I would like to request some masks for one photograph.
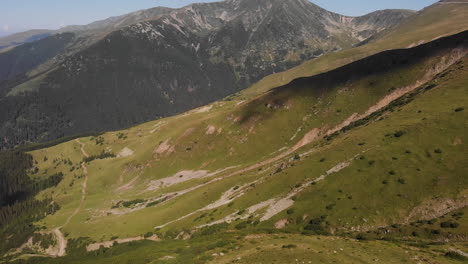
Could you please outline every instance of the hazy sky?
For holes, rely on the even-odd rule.
[[[5,35],[30,29],[57,29],[66,25],[80,25],[103,19],[112,16],[120,15],[141,9],[144,9],[157,6],[180,7],[195,2],[214,2],[217,0],[3,0],[1,4],[0,13],[0,35]],[[331,11],[346,15],[359,16],[379,9],[394,8],[411,9],[418,10],[437,1],[435,0],[310,0],[313,2]]]

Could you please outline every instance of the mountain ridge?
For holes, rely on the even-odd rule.
[[[22,85],[12,87],[5,81],[2,89],[8,95],[1,99],[4,113],[17,113],[15,117],[7,116],[2,118],[1,138],[3,147],[15,145],[25,141],[42,141],[79,133],[115,129],[182,112],[222,98],[245,88],[269,74],[283,71],[322,54],[348,48],[361,41],[362,37],[350,20],[339,15],[325,10],[307,1],[230,1],[190,5],[176,10],[158,10],[158,19],[136,23],[100,36],[96,43],[92,38],[85,38],[82,33],[75,33],[74,41],[65,48],[65,55],[54,57],[37,67],[39,71],[29,68]],[[365,32],[382,30],[382,23],[374,27],[363,19],[360,26]],[[395,16],[394,23],[401,22],[400,15],[409,17],[410,13],[389,12],[390,16]],[[86,98],[93,107],[85,106],[82,98]],[[64,109],[58,113],[50,113],[51,109]],[[39,120],[43,129],[33,120]],[[35,128],[28,127],[32,120]],[[29,106],[34,100],[40,103]]]

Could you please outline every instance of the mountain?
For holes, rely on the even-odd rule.
[[[174,9],[163,7],[150,8],[152,9],[142,10],[138,11],[127,14],[121,16],[113,17],[99,21],[94,22],[87,25],[81,26],[80,25],[68,26],[62,28],[57,31],[63,33],[68,32],[76,32],[86,34],[90,34],[95,33],[98,31],[110,32],[116,29],[122,28],[140,22],[147,20],[152,20],[162,15],[170,13]]]
[[[467,259],[468,209],[468,150],[467,146],[468,64],[468,21],[462,19],[467,13],[468,5],[458,2],[431,5],[397,26],[382,31],[374,38],[353,48],[327,54],[286,71],[268,76],[245,90],[190,111],[119,130],[65,138],[55,141],[0,152],[0,261],[13,264],[109,263],[209,263],[410,263],[414,262],[449,264],[465,263]],[[151,22],[134,25],[106,36],[108,48],[99,50],[101,42],[80,53],[83,58],[78,64],[66,57],[60,70],[71,75],[62,78],[87,84],[87,78],[78,79],[81,70],[92,74],[90,59],[105,51],[109,54],[122,54],[116,59],[124,61],[129,51],[181,59],[190,67],[190,52],[177,54],[186,37],[205,38],[213,33],[199,29],[217,25],[215,20],[208,23],[194,23],[173,31],[174,24]],[[173,53],[151,51],[142,42],[128,41],[140,38],[151,39]],[[100,109],[108,106],[93,105],[93,93],[82,85],[82,105]],[[94,60],[94,79],[116,60]],[[31,114],[40,113],[38,106],[50,105],[31,98]],[[113,94],[101,88],[99,99]],[[49,111],[58,115],[64,112],[63,106]],[[260,2],[243,2],[255,9]],[[175,17],[182,21],[194,21],[187,17]],[[235,0],[216,5],[241,3]],[[142,77],[148,67],[140,67]],[[66,100],[73,107],[75,100]],[[138,64],[130,64],[128,71]]]
[[[76,134],[121,128],[158,118],[173,115],[206,104],[242,90],[269,74],[286,70],[309,59],[319,57],[327,53],[349,48],[375,33],[395,25],[412,15],[411,11],[387,10],[355,18],[342,16],[325,10],[305,0],[230,0],[222,2],[203,4],[195,4],[176,10],[156,8],[102,21],[80,28],[73,27],[73,40],[61,49],[55,49],[56,54],[28,55],[23,64],[16,66],[12,72],[8,61],[15,60],[24,53],[17,49],[4,54],[12,60],[5,60],[0,68],[0,76],[7,76],[0,85],[4,95],[0,100],[1,147],[11,147],[24,142],[45,141]],[[48,46],[46,40],[34,44]],[[37,47],[40,52],[48,49]],[[142,19],[146,21],[131,24]],[[27,58],[35,58],[31,63]]]
[[[467,170],[466,125],[468,42],[468,30],[409,48],[387,50],[319,74],[297,79],[261,95],[248,98],[231,97],[177,116],[154,121],[123,130],[84,137],[54,145],[36,146],[21,155],[13,152],[11,159],[21,160],[22,168],[4,168],[27,176],[39,190],[31,191],[38,205],[20,204],[29,211],[15,218],[16,210],[3,210],[0,219],[11,228],[1,233],[8,262],[26,254],[32,258],[15,263],[230,263],[290,263],[291,257],[305,263],[320,257],[317,263],[342,263],[369,262],[395,263],[423,259],[428,262],[459,263],[465,260],[467,229]],[[9,190],[22,185],[12,180]],[[20,219],[30,219],[35,228]],[[49,212],[46,217],[39,217],[41,212]]]
[[[52,35],[53,30],[32,30],[28,31],[14,34],[0,38],[0,51],[2,52],[8,48],[14,47],[22,44],[36,41],[49,36]]]

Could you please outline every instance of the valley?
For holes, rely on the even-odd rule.
[[[460,19],[468,14],[468,5],[463,2],[441,1],[410,16],[400,24],[381,30],[359,45],[327,53],[290,68],[286,66],[276,73],[266,70],[246,84],[248,89],[232,88],[208,100],[198,102],[149,122],[145,118],[119,124],[133,126],[112,131],[115,127],[99,119],[87,120],[94,108],[88,106],[95,95],[78,88],[76,96],[90,112],[79,117],[90,124],[99,124],[104,132],[62,138],[56,141],[10,149],[1,157],[0,175],[16,175],[1,182],[18,188],[9,188],[0,214],[0,240],[5,241],[0,250],[0,263],[30,264],[37,263],[350,263],[465,263],[468,258],[468,149],[465,145],[468,141],[468,20]],[[157,26],[165,18],[163,13],[160,20],[131,25],[111,34],[81,54],[66,59],[69,66],[53,71],[45,78],[57,81],[84,80],[78,71],[66,70],[85,64],[86,58],[76,65],[78,56],[92,57],[103,52],[99,47],[108,40],[118,46],[126,41],[122,37],[134,27]],[[229,0],[221,3],[195,5],[177,12],[195,12],[206,5],[214,8],[209,11],[219,15],[221,5],[271,3],[276,1],[249,1]],[[189,23],[193,16],[174,15],[199,31],[203,23]],[[180,27],[181,32],[166,31],[163,35],[176,34],[178,44],[190,31]],[[257,23],[247,43],[253,41],[263,29]],[[12,209],[15,194],[24,211]],[[118,109],[115,113],[139,114],[135,109]],[[118,90],[102,85],[104,97]],[[147,56],[145,43],[136,50]],[[89,72],[101,72],[91,62]],[[353,45],[369,37],[363,33]],[[136,96],[133,106],[143,102]],[[102,118],[111,119],[116,117],[103,114]],[[80,133],[95,131],[84,128]],[[236,15],[222,13],[224,18]],[[289,14],[280,20],[292,18]]]

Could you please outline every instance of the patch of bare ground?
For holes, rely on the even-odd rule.
[[[170,139],[166,139],[166,140],[160,143],[153,152],[153,154],[158,154],[160,155],[165,154],[169,154],[173,152],[174,152],[174,146],[169,145]]]
[[[229,167],[210,173],[206,170],[197,170],[199,171],[187,170],[181,171],[177,173],[172,176],[165,178],[151,181],[148,185],[147,191],[153,191],[162,188],[177,184],[191,180],[195,179],[206,178],[212,177],[219,174],[236,167]]]
[[[134,153],[135,152],[127,147],[125,147],[125,148],[121,150],[117,156],[118,157],[128,157],[133,155]]]
[[[449,198],[437,198],[426,201],[412,210],[407,217],[404,222],[406,224],[419,220],[430,220],[436,218],[438,218],[451,212],[468,206],[468,196],[463,196],[457,199]]]
[[[107,241],[102,242],[94,243],[87,245],[86,249],[88,252],[98,250],[100,247],[109,248],[116,244],[122,244],[137,241],[147,240],[154,241],[160,241],[159,237],[155,235],[148,237],[139,236],[135,237],[118,239]]]
[[[322,181],[328,176],[332,174],[336,173],[348,167],[354,159],[355,159],[360,155],[355,155],[355,156],[346,161],[340,163],[330,169],[324,174],[315,179],[316,180],[309,181],[295,188],[284,197],[282,198],[278,198],[274,199],[274,202],[270,203],[264,214],[260,219],[260,221],[266,221],[270,219],[274,216],[287,209],[291,207],[294,203],[293,197],[301,192],[313,183],[318,183],[316,182]]]
[[[207,135],[211,135],[215,133],[216,131],[216,127],[212,125],[210,125],[207,127],[206,134]]]
[[[288,219],[282,219],[278,221],[275,224],[275,228],[277,229],[281,229],[285,228],[288,223],[289,223]]]
[[[242,186],[238,186],[230,189],[222,194],[220,198],[216,201],[202,208],[197,210],[178,218],[159,226],[155,227],[156,228],[162,228],[168,225],[187,218],[192,216],[200,212],[214,209],[220,207],[229,203],[245,194],[251,187],[249,187],[258,182],[258,180],[251,183],[246,184]]]
[[[150,130],[150,134],[152,134],[156,132],[161,128],[162,128],[165,123],[166,125],[166,122],[164,121],[160,121],[162,122],[159,122],[153,126],[152,130]]]
[[[121,192],[129,190],[133,188],[138,179],[139,179],[140,175],[138,175],[135,177],[127,183],[121,186],[116,189],[117,192]]]
[[[213,105],[208,105],[210,106],[206,106],[198,108],[192,111],[192,113],[205,113],[210,111],[213,107]]]

